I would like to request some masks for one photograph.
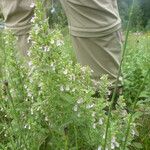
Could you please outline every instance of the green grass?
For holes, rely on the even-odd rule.
[[[150,33],[131,33],[129,39],[128,43],[126,56],[125,58],[124,65],[123,69],[125,76],[129,76],[127,77],[131,79],[133,78],[130,78],[134,76],[133,80],[129,81],[133,83],[137,82],[140,81],[141,80],[143,76],[145,76],[147,72],[150,68],[150,61],[149,63],[150,57]],[[139,137],[137,137],[135,141],[141,143],[143,148],[140,148],[144,150],[149,150],[150,148],[150,125],[149,127],[150,121],[150,75],[149,75],[145,84],[145,88],[141,92],[141,100],[146,103],[143,110],[137,110],[142,113],[142,116],[140,120],[138,120],[139,126],[139,130],[138,128],[139,133]],[[133,84],[128,84],[130,85],[129,87],[131,91],[133,90],[136,94],[136,90],[135,87],[138,88],[138,86],[132,86]],[[136,150],[136,148],[131,148],[134,150]],[[139,86],[141,83],[139,82]],[[138,84],[134,84],[136,85],[138,85]],[[133,89],[131,88],[134,87]]]
[[[125,83],[128,88],[127,89],[127,93],[132,92],[137,94],[138,86],[136,90],[135,87],[141,84],[140,82],[138,83],[140,76],[142,76],[141,78],[146,75],[146,74],[149,68],[150,70],[150,62],[149,64],[150,56],[150,33],[132,33],[132,31],[129,35],[129,39],[127,45],[127,50],[125,56],[125,58],[123,64],[123,73],[126,79],[125,78]],[[141,119],[137,121],[139,125],[138,131],[139,133],[139,137],[135,137],[134,145],[135,147],[130,148],[133,150],[139,149],[137,148],[144,150],[149,150],[150,144],[150,125],[149,127],[150,121],[150,102],[146,102],[150,100],[150,77],[148,77],[146,83],[145,82],[145,87],[141,93],[140,97],[144,97],[145,101],[145,108],[144,110],[137,110],[142,113],[142,115]],[[76,59],[73,47],[72,48],[71,41],[68,31],[67,32],[65,28],[64,34],[64,38],[65,42],[64,49],[65,49],[67,54],[69,54],[73,61],[76,62]],[[129,86],[133,86],[134,90],[132,91],[129,91],[133,89]],[[127,98],[127,102],[128,104],[128,100]]]
[[[150,61],[150,33],[140,33],[136,34],[134,33],[130,33],[127,48],[126,54],[123,66],[123,71],[125,78],[127,77],[125,85],[126,86],[128,91],[132,90],[131,91],[137,93],[135,92],[139,88],[133,85],[138,85],[141,83],[137,83],[141,76],[145,76],[150,66],[149,59]],[[146,84],[145,82],[145,87],[142,92],[142,97],[147,98],[142,101],[145,101],[144,109],[138,111],[142,113],[142,115],[141,119],[137,121],[139,125],[138,131],[139,133],[139,137],[135,137],[135,147],[132,147],[131,150],[135,150],[142,145],[142,150],[149,150],[150,144],[150,125],[149,127],[150,121],[150,102],[147,101],[150,100],[150,83],[150,78],[148,78]],[[64,49],[67,55],[68,53],[74,62],[76,62],[76,59],[73,47],[72,46],[70,37],[66,28],[63,32],[65,38],[64,39]],[[2,56],[1,54],[3,50],[1,48],[0,53],[0,67],[3,62],[2,61]],[[0,69],[0,75],[2,75],[1,72],[1,66]],[[1,37],[1,32],[0,35]],[[136,87],[137,89],[134,88]]]

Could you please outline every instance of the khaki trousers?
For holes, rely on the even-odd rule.
[[[99,83],[100,77],[105,74],[107,74],[109,79],[112,84],[116,81],[121,60],[122,56],[121,48],[122,46],[120,27],[121,27],[120,19],[117,6],[117,0],[111,1],[104,1],[98,0],[100,1],[91,0],[87,1],[77,0],[79,1],[73,0],[60,0],[61,3],[66,13],[67,19],[68,17],[68,22],[73,44],[78,61],[81,65],[85,66],[89,66],[93,71],[92,78],[94,81],[94,83]],[[114,26],[113,31],[111,27],[112,23],[115,24],[119,23],[118,25]],[[105,30],[104,24],[109,26],[109,30]],[[97,32],[94,30],[97,29]]]
[[[101,76],[105,74],[107,74],[110,81],[113,85],[115,82],[117,77],[120,64],[122,56],[122,50],[121,52],[122,46],[121,34],[120,31],[116,31],[116,32],[110,34],[103,37],[90,37],[86,38],[82,37],[71,36],[77,59],[80,64],[84,66],[88,66],[93,70],[92,77],[92,78],[96,85],[100,79]]]
[[[4,17],[5,23],[6,28],[11,29],[14,33],[15,36],[17,36],[17,40],[18,39],[16,44],[19,56],[26,57],[27,51],[29,48],[30,47],[30,43],[27,42],[27,37],[28,39],[30,29],[31,27],[31,23],[30,21],[33,16],[34,10],[34,8],[30,6],[33,2],[33,0],[0,0],[0,5],[2,13]]]
[[[31,23],[30,21],[34,14],[34,8],[32,4],[34,3],[34,0],[0,0],[0,8],[4,17],[5,21],[5,24],[7,28],[12,30],[17,37],[17,44],[16,42],[18,52],[20,56],[25,57],[23,58],[27,57],[27,52],[31,44],[32,43],[27,42],[27,38],[28,38],[31,27]],[[50,0],[43,0],[43,5],[45,6],[45,10],[50,8]]]

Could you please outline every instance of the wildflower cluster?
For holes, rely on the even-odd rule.
[[[90,68],[81,66],[78,64],[74,64],[69,56],[63,49],[64,47],[63,37],[58,29],[49,29],[48,21],[44,19],[44,12],[42,12],[42,4],[39,0],[36,4],[31,4],[31,7],[36,7],[34,18],[32,18],[33,27],[29,36],[28,41],[32,43],[30,50],[28,52],[28,61],[26,66],[15,54],[15,40],[12,34],[5,34],[5,53],[6,59],[3,71],[4,76],[3,76],[2,80],[7,80],[8,84],[5,84],[5,88],[6,94],[0,92],[0,98],[2,119],[0,121],[0,127],[2,130],[1,135],[3,138],[0,145],[2,149],[12,149],[17,150],[22,149],[26,150],[49,149],[77,149],[94,150],[96,149],[101,150],[103,147],[105,139],[105,133],[107,116],[104,108],[110,105],[104,96],[108,91],[107,87],[108,83],[105,76],[100,80],[102,94],[100,98],[93,98],[94,91],[93,84],[90,77],[92,72]],[[107,145],[107,150],[116,149],[120,149],[124,140],[127,124],[130,114],[128,114],[124,108],[125,103],[123,98],[120,98],[120,103],[116,110],[112,112],[111,121],[111,125],[108,136],[109,138]],[[128,139],[128,144],[129,146],[135,135],[135,124],[131,124],[132,131]],[[2,81],[0,86],[3,86]]]

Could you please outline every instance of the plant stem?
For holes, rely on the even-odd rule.
[[[144,79],[140,87],[138,92],[136,93],[138,93],[134,99],[134,102],[131,115],[130,116],[128,123],[127,130],[124,143],[123,144],[123,149],[121,150],[125,150],[126,148],[126,146],[129,134],[132,120],[134,113],[134,111],[136,107],[137,101],[138,103],[138,98],[142,90],[146,80],[147,80],[147,78],[150,73],[150,69],[149,69],[145,77],[144,78]]]
[[[8,86],[7,85],[6,90],[8,95],[8,99],[9,98],[12,105],[13,112],[14,116],[14,120],[15,118],[18,124],[20,132],[21,130],[21,135],[19,136],[21,136],[26,149],[27,149],[26,141],[24,137],[24,134],[22,132],[21,123],[18,117],[17,112],[15,108],[15,107],[12,95],[11,94]]]
[[[76,150],[78,150],[78,142],[77,135],[77,131],[76,126],[74,126],[75,138],[76,146]]]
[[[103,149],[105,150],[106,148],[107,143],[108,135],[110,124],[111,112],[113,107],[113,103],[114,103],[117,90],[120,76],[121,76],[122,67],[124,59],[126,52],[127,44],[129,35],[131,20],[133,10],[134,6],[135,0],[132,1],[132,6],[130,10],[129,17],[129,21],[128,21],[126,33],[125,40],[123,48],[122,60],[121,60],[119,68],[117,77],[114,89],[112,98],[111,99],[111,103],[109,107],[107,122],[106,126],[105,137],[104,145]]]

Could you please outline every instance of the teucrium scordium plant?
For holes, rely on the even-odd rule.
[[[108,84],[107,76],[103,76],[100,80],[102,87],[102,94],[101,98],[96,98],[90,97],[94,92],[92,85],[90,68],[82,66],[78,64],[74,64],[69,56],[64,49],[63,37],[58,29],[50,29],[43,10],[42,2],[38,1],[35,4],[35,14],[31,21],[33,25],[28,41],[32,43],[28,53],[28,59],[26,63],[22,63],[20,59],[14,54],[15,48],[12,34],[6,34],[6,45],[5,49],[7,56],[7,60],[5,66],[5,77],[8,81],[7,94],[2,96],[2,110],[4,114],[4,120],[1,124],[5,128],[3,132],[5,139],[2,143],[2,147],[18,150],[23,149],[37,150],[38,149],[72,149],[99,150],[103,147],[105,140],[105,133],[107,116],[103,108],[111,104],[106,100],[104,95],[108,92]],[[125,130],[127,126],[127,121],[130,115],[124,109],[124,105],[125,105],[123,97],[121,97],[117,109],[113,111],[110,118],[111,124],[108,134],[108,141],[106,146],[108,150],[113,149],[121,149],[121,143],[123,142]],[[132,122],[131,127],[134,132],[130,132],[127,145],[128,146],[135,135],[135,124]]]

